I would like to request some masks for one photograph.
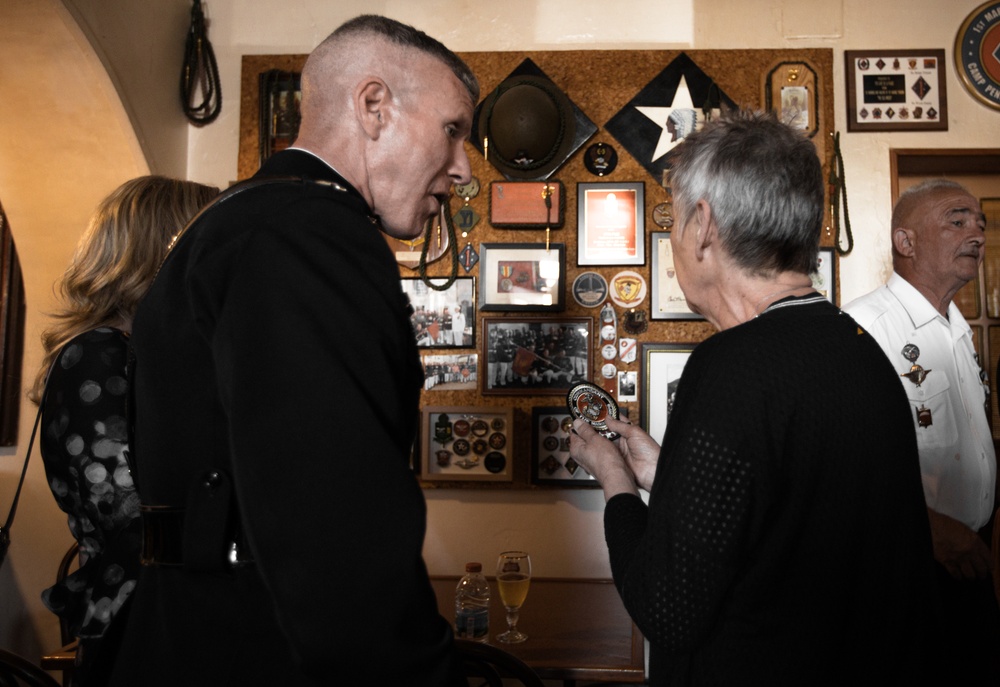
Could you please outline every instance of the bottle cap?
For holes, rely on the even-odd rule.
[[[468,562],[465,568],[467,573],[477,573],[482,571],[482,567],[481,563],[477,562]]]

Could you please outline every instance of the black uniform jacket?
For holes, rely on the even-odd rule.
[[[225,549],[229,536],[210,507],[197,509],[189,503],[193,487],[212,469],[230,478],[240,528],[254,562],[240,568],[204,566],[202,561],[145,567],[139,580],[114,685],[154,685],[445,684],[451,668],[451,629],[439,614],[422,557],[426,512],[422,492],[409,466],[422,374],[396,263],[364,199],[320,159],[302,151],[286,150],[269,159],[257,176],[287,178],[233,193],[194,220],[170,254],[135,319],[133,332],[134,462],[138,487],[144,505],[186,507],[185,549]]]

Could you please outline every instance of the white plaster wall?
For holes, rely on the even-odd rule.
[[[643,0],[509,0],[491,3],[471,0],[204,0],[222,80],[223,112],[214,125],[188,129],[187,178],[223,186],[235,179],[238,142],[240,55],[264,53],[306,53],[342,21],[361,12],[380,12],[418,26],[458,51],[656,48],[736,49],[740,48],[827,47],[833,48],[836,127],[842,139],[856,250],[841,262],[842,301],[863,294],[880,283],[886,261],[890,196],[888,148],[1000,147],[1000,113],[984,107],[967,95],[954,73],[951,47],[961,21],[981,0]],[[14,229],[26,275],[29,305],[25,367],[28,378],[42,356],[37,339],[52,303],[51,286],[62,270],[87,217],[98,200],[122,180],[147,171],[120,104],[88,47],[56,0],[21,0],[0,3],[0,43],[6,52],[0,70],[0,196]],[[429,529],[425,553],[431,573],[457,573],[468,559],[489,564],[498,551],[517,546],[533,552],[539,576],[608,576],[602,526],[603,501],[596,491],[508,492],[428,490]],[[945,48],[947,60],[950,125],[949,132],[846,134],[843,49]],[[11,558],[0,572],[0,647],[54,646],[57,625],[37,600],[69,538],[62,515],[55,509],[37,462],[31,471],[18,518]],[[23,452],[31,419],[27,403],[21,419],[22,446],[0,450],[0,506],[9,502],[16,460]],[[128,6],[145,5],[149,0],[118,0]]]

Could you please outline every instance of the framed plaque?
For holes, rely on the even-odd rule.
[[[433,406],[423,408],[421,431],[423,438],[422,449],[422,479],[429,481],[495,481],[510,482],[513,478],[513,408],[449,406]]]
[[[499,228],[525,229],[562,228],[564,219],[565,195],[562,181],[524,181],[520,182],[504,181],[496,181],[490,184],[489,212],[490,224]]]
[[[817,133],[819,126],[819,100],[818,77],[812,66],[805,62],[792,62],[784,61],[777,64],[768,72],[765,87],[765,108],[774,111],[783,123],[812,137]]]
[[[401,278],[402,289],[409,299],[413,312],[410,317],[418,347],[429,348],[466,348],[475,346],[475,277],[458,277],[447,290],[441,291],[430,288],[421,278]],[[445,282],[446,278],[433,278],[431,282],[439,285]]]
[[[597,488],[601,485],[569,455],[569,442],[573,419],[564,406],[532,407],[532,483],[539,485]]]
[[[927,49],[923,50],[845,50],[845,70],[847,86],[848,120],[848,131],[948,130],[948,123],[944,49]]]
[[[578,205],[578,265],[645,265],[644,207],[644,182],[621,183],[595,182],[597,183],[577,183]]]
[[[640,351],[641,383],[640,416],[640,426],[655,440],[662,443],[672,409],[678,384],[685,365],[696,344],[656,343],[642,343]]]
[[[826,247],[820,247],[818,254],[818,258],[819,262],[817,271],[811,275],[812,283],[813,288],[835,305],[837,304],[836,259],[834,248]]]

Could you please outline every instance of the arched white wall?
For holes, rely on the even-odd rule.
[[[148,172],[132,128],[103,66],[59,0],[19,0],[0,3],[0,40],[5,56],[0,62],[0,88],[4,101],[0,114],[0,199],[10,224],[23,270],[27,303],[24,380],[32,379],[42,357],[39,337],[54,303],[52,285],[60,277],[95,205],[123,180]],[[32,460],[12,532],[12,546],[0,573],[0,645],[35,660],[41,650],[58,647],[58,623],[39,601],[40,591],[53,582],[56,565],[71,542],[64,515],[56,507],[45,480],[41,461],[36,453]],[[34,417],[35,406],[22,399],[18,447],[0,449],[0,509],[5,517],[13,494]]]

